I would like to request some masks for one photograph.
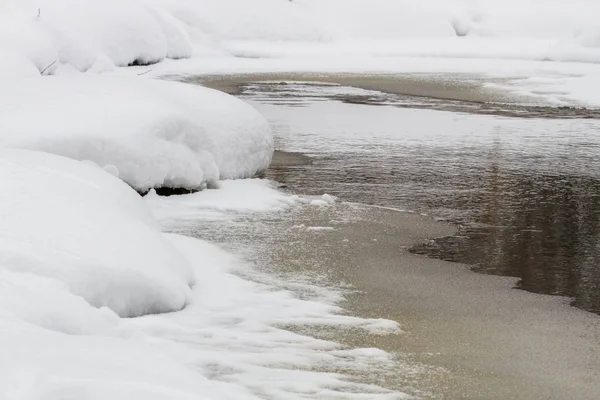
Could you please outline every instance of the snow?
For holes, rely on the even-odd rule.
[[[333,57],[342,54],[382,55],[515,58],[533,60],[600,62],[599,33],[595,19],[600,6],[595,0],[508,0],[501,2],[489,0],[301,0],[222,0],[109,0],[105,1],[85,0],[1,0],[0,5],[2,20],[0,27],[0,48],[8,48],[29,60],[40,72],[56,61],[50,72],[58,71],[68,66],[79,71],[104,71],[119,66],[153,63],[167,59],[215,56],[252,56],[259,49],[263,56],[282,56],[280,43],[306,43],[309,54]],[[322,51],[322,44],[326,44],[327,52]]]
[[[60,157],[42,153],[4,150],[0,154],[0,168],[6,195],[0,199],[0,264],[3,271],[26,273],[60,282],[68,287],[71,292],[97,307],[108,307],[120,316],[135,316],[150,313],[178,310],[185,306],[189,293],[189,287],[194,281],[189,264],[163,237],[158,226],[150,214],[146,212],[138,195],[119,180],[94,167]],[[53,287],[40,277],[35,280],[42,291],[51,291]]]
[[[496,79],[485,86],[540,97],[552,105],[600,105],[600,34],[596,20],[600,7],[596,0],[420,0],[0,0],[0,172],[6,193],[0,199],[0,399],[201,399],[314,398],[379,399],[405,398],[404,394],[354,382],[338,371],[377,373],[393,364],[393,356],[379,349],[352,349],[280,328],[293,326],[360,329],[369,334],[399,334],[395,321],[347,316],[337,304],[343,299],[341,291],[281,280],[211,243],[162,231],[182,231],[214,223],[255,228],[253,216],[307,206],[326,207],[336,202],[332,196],[290,196],[279,191],[269,182],[251,178],[270,164],[274,144],[268,123],[252,106],[222,93],[186,84],[148,79],[156,76],[269,72],[469,73]],[[159,198],[152,189],[163,187],[194,189],[219,188],[181,197]],[[351,129],[355,116],[333,120],[338,129]],[[333,227],[297,225],[303,229],[326,233]],[[308,149],[324,144],[309,137]],[[306,288],[301,297],[286,288]],[[144,200],[134,191],[151,191]],[[354,146],[353,140],[335,146]]]
[[[339,71],[348,70],[422,73],[432,69],[436,72],[469,73],[484,60],[485,67],[475,69],[509,78],[542,76],[551,69],[561,72],[555,83],[565,95],[561,105],[600,106],[600,96],[589,87],[600,79],[600,34],[595,16],[600,13],[600,3],[594,0],[424,0],[159,0],[0,0],[0,76],[31,77],[38,75],[71,75],[78,72],[105,73],[130,65],[142,65],[185,59],[194,61],[173,66],[145,67],[135,72],[153,75],[185,70],[186,74],[223,73],[230,71]],[[565,85],[563,79],[574,82]]]
[[[311,227],[307,227],[306,230],[311,231],[332,231],[336,229],[332,227],[318,226],[309,226]]]
[[[199,217],[204,221],[228,221],[240,213],[249,214],[284,210],[292,206],[306,202],[303,197],[285,194],[277,190],[270,181],[258,179],[220,181],[218,190],[208,190],[184,196],[172,196],[167,198],[156,195],[153,191],[143,198],[150,207],[156,220],[160,222],[162,226],[172,230],[180,230],[191,224],[196,224]]]
[[[84,75],[71,77],[48,77],[41,79],[26,79],[0,80],[0,145],[48,152],[79,160],[90,161],[106,169],[141,192],[156,187],[180,187],[196,190],[219,179],[232,179],[252,176],[269,165],[273,147],[270,129],[265,119],[251,107],[243,102],[221,92],[179,83],[144,79]]]
[[[336,303],[342,296],[334,290],[305,286],[309,290],[323,292],[318,298],[305,296],[301,299],[281,287],[286,284],[261,273],[249,264],[208,242],[162,232],[152,215],[159,204],[169,204],[177,198],[142,198],[124,183],[96,166],[46,153],[23,150],[1,150],[0,170],[7,194],[0,201],[0,399],[42,398],[47,399],[126,399],[142,397],[149,399],[244,399],[272,398],[303,399],[318,391],[322,398],[373,399],[405,399],[405,395],[350,381],[342,374],[331,371],[384,369],[393,364],[392,355],[378,349],[350,349],[329,341],[310,338],[279,327],[310,324],[325,327],[346,327],[376,334],[397,334],[399,330],[396,322],[377,319],[371,320],[342,315]],[[261,180],[242,180],[222,183],[226,195],[245,193],[250,207],[241,208],[243,201],[221,205],[220,189],[189,195],[190,203],[200,199],[204,210],[212,208],[234,219],[249,213],[283,210],[302,203],[297,197],[284,195]],[[199,223],[211,221],[200,211],[189,208],[187,218]],[[163,213],[163,228],[169,224],[169,213]],[[239,277],[237,270],[252,279]]]

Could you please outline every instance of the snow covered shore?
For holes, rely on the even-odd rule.
[[[66,73],[70,70],[100,72],[121,66],[155,63],[168,58],[252,56],[283,57],[300,54],[324,57],[335,57],[341,54],[361,54],[365,56],[404,56],[489,57],[600,63],[600,33],[596,19],[600,6],[595,0],[509,0],[501,2],[489,0],[296,0],[292,2],[285,0],[123,0],[89,1],[67,0],[1,0],[0,5],[0,50],[5,60],[1,65],[3,75],[25,75]],[[302,48],[280,46],[281,42],[306,44]],[[323,43],[331,44],[323,49]]]
[[[328,293],[333,300],[300,299],[281,287],[244,279],[233,273],[236,266],[251,272],[252,268],[211,243],[163,232],[165,214],[171,223],[184,223],[192,211],[197,219],[229,218],[231,214],[285,209],[303,202],[298,197],[282,195],[260,179],[220,183],[222,179],[249,178],[269,166],[274,144],[267,121],[248,104],[219,92],[183,84],[149,79],[175,63],[191,70],[233,72],[255,67],[261,70],[340,70],[351,59],[365,59],[376,69],[420,71],[443,68],[429,57],[497,58],[518,59],[534,71],[541,60],[577,62],[576,69],[564,68],[572,79],[600,77],[600,37],[594,19],[598,6],[594,0],[557,1],[538,0],[497,2],[468,0],[293,0],[0,0],[0,177],[5,189],[0,197],[0,400],[35,399],[305,399],[309,398],[382,399],[403,398],[402,394],[351,382],[338,371],[391,363],[391,355],[376,349],[343,349],[338,344],[296,334],[279,327],[305,323],[398,333],[395,322],[344,317],[336,304],[338,293]],[[221,189],[167,201],[151,195],[144,200],[135,193],[163,187],[198,189],[220,185]],[[142,76],[110,76],[111,70],[143,64]],[[395,59],[418,55],[420,63],[399,67]],[[444,72],[463,71],[471,67],[444,68]],[[330,198],[312,201],[325,207]],[[494,61],[479,65],[478,70],[486,70]],[[512,63],[506,70],[517,71]]]
[[[320,398],[373,399],[402,399],[404,395],[364,384],[347,382],[341,373],[310,371],[324,364],[332,371],[371,362],[383,367],[392,363],[392,355],[375,349],[355,350],[290,332],[278,326],[314,324],[388,333],[398,332],[397,324],[391,321],[362,319],[340,314],[338,293],[322,288],[328,300],[300,299],[229,253],[208,242],[162,232],[156,218],[168,221],[230,220],[249,212],[282,210],[303,202],[300,198],[279,193],[262,180],[224,181],[223,188],[176,199],[163,199],[153,194],[145,201],[129,186],[94,165],[39,151],[0,149],[0,175],[5,188],[0,203],[0,399],[190,399],[247,399],[270,398],[305,399],[318,392]],[[232,272],[237,269],[255,277],[251,280],[243,279]]]
[[[269,166],[273,149],[273,143],[269,125],[261,115],[246,103],[220,92],[192,85],[133,77],[123,78],[83,75],[71,77],[46,77],[42,79],[14,79],[0,82],[0,146],[44,151],[83,161],[93,162],[141,192],[160,187],[197,189],[220,180],[250,177]]]
[[[494,81],[494,89],[513,91],[535,97],[548,98],[550,104],[600,107],[600,96],[594,89],[600,82],[600,32],[596,20],[600,7],[596,0],[508,0],[500,2],[493,0],[216,0],[0,0],[0,76],[36,78],[40,75],[61,75],[109,73],[130,65],[145,65],[133,73],[148,75],[253,72],[325,72],[446,73],[477,74]]]

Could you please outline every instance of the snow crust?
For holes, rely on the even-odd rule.
[[[269,125],[261,115],[247,104],[223,93],[200,87],[174,82],[158,81],[140,78],[101,77],[92,75],[66,77],[48,77],[41,79],[26,79],[0,80],[0,145],[44,151],[79,160],[91,161],[141,191],[156,187],[180,187],[194,189],[218,180],[248,177],[268,167],[271,159],[273,144]]]

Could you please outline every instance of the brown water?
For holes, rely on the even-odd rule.
[[[412,252],[446,260],[470,264],[475,272],[520,277],[518,287],[532,292],[573,297],[574,306],[600,314],[600,122],[588,119],[596,113],[588,110],[539,108],[515,105],[493,105],[444,101],[366,91],[327,85],[266,83],[243,85],[241,96],[255,105],[273,124],[278,149],[303,153],[311,157],[311,162],[272,168],[267,176],[284,184],[293,192],[313,194],[329,193],[349,201],[392,207],[427,214],[460,225],[459,234],[413,247]]]

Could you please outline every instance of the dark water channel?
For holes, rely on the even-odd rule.
[[[573,297],[574,306],[600,314],[600,121],[590,118],[589,111],[583,111],[580,119],[574,110],[544,110],[545,116],[540,118],[541,111],[526,108],[493,106],[505,110],[497,113],[487,104],[483,113],[476,104],[452,103],[450,109],[447,102],[389,95],[382,100],[373,92],[336,86],[299,84],[254,84],[245,86],[241,96],[255,105],[273,123],[277,149],[305,154],[312,158],[308,164],[274,166],[268,173],[269,178],[279,181],[294,192],[310,194],[328,193],[348,201],[385,206],[427,214],[459,225],[457,235],[433,240],[410,250],[416,253],[447,260],[471,264],[475,272],[520,277],[518,287],[532,292]]]

